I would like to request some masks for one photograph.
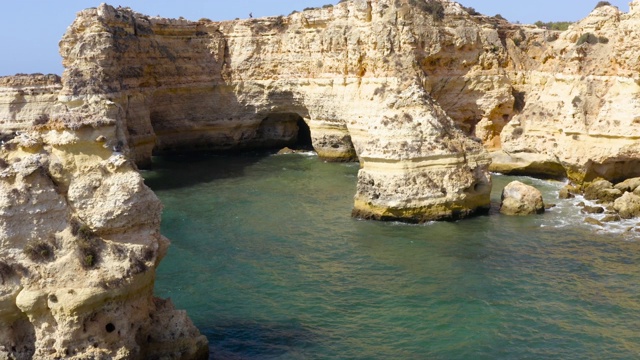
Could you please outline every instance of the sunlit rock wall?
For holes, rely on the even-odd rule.
[[[379,219],[397,218],[413,221],[464,217],[487,205],[490,181],[487,171],[489,159],[481,144],[464,135],[424,88],[424,73],[416,62],[426,35],[422,28],[438,26],[442,20],[405,2],[382,1],[375,2],[354,1],[281,17],[214,23],[205,19],[195,22],[147,17],[128,10],[104,6],[82,12],[61,41],[61,50],[66,68],[61,99],[70,106],[82,106],[84,100],[98,96],[112,101],[121,108],[122,116],[119,121],[129,153],[138,163],[145,164],[153,150],[160,152],[238,149],[265,146],[283,146],[295,140],[301,127],[309,127],[313,147],[321,157],[330,160],[360,159],[361,165],[354,214]],[[446,4],[448,13],[465,14],[457,4]]]

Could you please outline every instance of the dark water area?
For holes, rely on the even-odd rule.
[[[559,204],[543,216],[509,217],[496,213],[501,190],[513,177],[494,175],[493,207],[490,215],[462,221],[413,225],[354,220],[350,216],[359,164],[325,163],[312,155],[247,155],[155,158],[153,171],[143,172],[147,183],[165,204],[162,231],[173,243],[157,272],[156,295],[171,298],[178,308],[185,309],[210,343],[211,359],[640,359],[640,242],[624,230],[628,222],[602,230],[585,224],[573,200],[556,200],[562,183],[518,178],[543,190],[545,201]]]

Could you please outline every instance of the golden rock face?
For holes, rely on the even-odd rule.
[[[182,311],[175,310],[172,304],[153,297],[155,270],[169,243],[159,232],[162,205],[152,191],[146,187],[136,167],[123,155],[108,148],[100,138],[107,142],[116,138],[116,126],[85,127],[74,130],[49,129],[42,127],[21,134],[3,145],[0,156],[3,160],[0,175],[0,297],[0,353],[4,356],[21,359],[61,357],[68,358],[141,358],[156,357],[179,358],[204,358],[208,350],[208,343]],[[140,341],[148,337],[158,339],[154,342]]]
[[[138,358],[202,358],[208,345],[183,312],[176,311],[170,303],[152,297],[155,270],[169,243],[159,232],[161,203],[142,181],[136,167],[149,164],[152,153],[290,146],[303,139],[325,160],[361,162],[352,214],[363,218],[417,222],[463,218],[487,208],[491,186],[489,167],[504,172],[566,176],[579,182],[600,177],[616,179],[638,175],[640,92],[638,41],[640,1],[634,1],[627,15],[611,7],[602,7],[564,33],[511,24],[493,18],[469,15],[458,3],[443,2],[445,18],[438,18],[404,0],[351,1],[281,17],[220,22],[157,18],[106,5],[80,12],[59,45],[66,69],[62,77],[39,75],[0,78],[0,190],[0,354],[17,358],[83,357]]]
[[[179,151],[228,150],[270,146],[288,146],[298,138],[303,127],[308,130],[311,144],[321,158],[334,161],[361,160],[360,178],[375,178],[376,188],[373,193],[359,180],[357,197],[370,199],[377,206],[392,208],[405,207],[427,219],[447,218],[450,211],[438,215],[436,210],[441,202],[466,208],[461,214],[473,213],[480,202],[467,189],[475,183],[483,183],[484,199],[480,206],[487,206],[490,182],[487,170],[489,158],[482,146],[464,134],[433,98],[425,85],[435,80],[418,64],[427,63],[426,56],[438,57],[442,49],[434,43],[434,34],[418,30],[429,27],[445,34],[439,21],[423,11],[410,11],[407,4],[390,1],[362,2],[355,1],[282,17],[216,23],[203,20],[198,22],[152,18],[127,10],[105,6],[82,12],[61,41],[61,50],[66,68],[60,102],[74,102],[87,98],[104,98],[116,105],[115,122],[122,125],[122,140],[130,156],[139,164],[147,164],[152,150],[158,153]],[[461,31],[446,36],[446,41],[481,52],[486,37],[476,36],[481,30],[457,4],[448,4],[447,10],[462,21]],[[487,100],[487,107],[503,106]],[[512,102],[509,88],[504,101]],[[504,72],[494,76],[506,79]],[[485,62],[498,61],[488,57]]]

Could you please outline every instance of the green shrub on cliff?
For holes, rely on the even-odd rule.
[[[571,22],[566,21],[554,22],[546,22],[546,23],[539,20],[533,24],[540,28],[545,28],[549,30],[562,31],[564,31],[568,29],[568,27],[573,23]]]
[[[603,36],[599,36],[599,37],[591,33],[583,33],[579,38],[576,43],[578,46],[583,44],[586,43],[593,45],[598,43],[605,44],[609,42],[609,39]]]
[[[605,6],[611,6],[611,3],[607,1],[599,1],[595,7],[596,8],[602,7]]]
[[[443,6],[440,2],[436,1],[430,1],[426,3],[427,8],[426,12],[430,13],[432,15],[433,19],[438,21],[444,19],[445,15],[444,7]]]
[[[78,258],[81,265],[84,269],[91,269],[98,263],[99,258],[101,243],[100,239],[88,225],[82,223],[76,219],[71,220],[71,231],[74,236],[76,236],[76,244],[78,248]]]
[[[79,252],[79,260],[83,268],[88,269],[93,268],[97,264],[99,257],[99,248],[100,244],[97,238],[93,238],[87,239],[79,238],[77,241]]]
[[[54,253],[52,242],[45,240],[33,240],[26,244],[23,250],[24,254],[31,260],[35,262],[45,261],[50,259],[53,257]]]
[[[471,7],[464,7],[463,5],[463,8],[469,15],[474,16],[481,15],[481,13],[477,11],[476,10],[475,8]]]

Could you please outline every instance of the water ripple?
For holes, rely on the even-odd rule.
[[[542,189],[546,202],[557,202],[557,207],[543,215],[522,218],[501,216],[496,212],[500,189],[513,177],[495,176],[492,215],[453,223],[432,223],[420,226],[352,220],[350,216],[357,164],[328,164],[309,154],[287,156],[207,158],[188,165],[189,172],[180,171],[180,160],[163,159],[155,172],[144,173],[165,205],[162,232],[174,242],[158,271],[156,293],[173,299],[177,306],[186,310],[209,340],[213,359],[640,359],[640,241],[626,233],[596,231],[584,223],[574,200],[555,200],[562,183],[519,178]]]

